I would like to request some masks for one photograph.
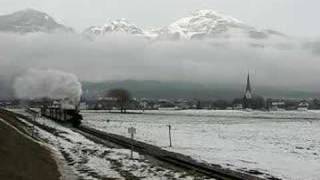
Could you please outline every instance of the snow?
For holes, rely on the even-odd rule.
[[[73,172],[76,175],[81,179],[91,180],[108,178],[113,179],[127,179],[131,177],[139,179],[156,179],[163,180],[175,178],[178,179],[192,179],[199,178],[198,176],[164,167],[152,164],[150,161],[140,154],[134,152],[133,157],[135,159],[130,159],[130,150],[124,149],[109,148],[94,142],[67,127],[61,125],[45,118],[37,118],[37,122],[51,128],[51,132],[36,128],[38,136],[50,145],[48,146],[60,154],[61,158],[59,159],[65,159]],[[13,110],[16,112],[30,116],[22,110]],[[21,119],[21,120],[32,126],[31,124]],[[204,177],[200,177],[200,178],[205,179]]]
[[[214,11],[209,9],[205,9],[201,10],[198,10],[192,13],[194,17],[195,16],[199,16],[204,17],[202,16],[209,17],[216,17],[217,19],[221,19],[229,22],[242,23],[241,21],[237,19],[230,16],[225,15]]]
[[[111,21],[104,25],[96,26],[91,27],[84,31],[84,34],[94,39],[95,38],[100,36],[121,34],[146,39],[154,42],[158,40],[162,41],[179,40],[204,40],[214,41],[217,43],[234,43],[243,41],[250,46],[257,47],[270,47],[278,46],[283,48],[294,45],[288,37],[276,31],[270,30],[260,30],[244,23],[237,19],[227,15],[208,9],[198,10],[193,12],[189,15],[181,18],[163,27],[157,27],[149,30],[139,27],[125,19],[124,18]]]
[[[111,21],[104,25],[100,26],[95,26],[91,27],[85,31],[85,34],[92,35],[96,35],[115,34],[121,34],[121,33],[134,35],[139,36],[146,36],[151,33],[146,33],[145,31],[134,24],[129,22],[129,21],[124,18],[122,18],[112,21]]]
[[[265,174],[285,179],[303,179],[316,180],[320,175],[320,111],[307,111],[303,112],[297,111],[268,112],[254,111],[250,112],[240,111],[231,111],[184,110],[182,111],[146,111],[145,114],[118,114],[98,112],[94,113],[89,111],[83,112],[84,118],[84,123],[95,128],[109,132],[127,136],[129,137],[127,130],[130,127],[136,127],[137,133],[135,136],[138,140],[157,145],[165,149],[189,155],[196,159],[210,163],[219,164],[226,167],[245,171],[252,170],[256,170]],[[169,148],[168,127],[169,123],[172,127],[173,141],[173,148]]]
[[[186,39],[191,39],[197,35],[214,36],[223,37],[225,33],[232,35],[229,31],[235,29],[241,30],[243,37],[248,35],[246,34],[248,30],[253,28],[247,26],[240,21],[234,18],[216,12],[212,10],[199,10],[194,12],[189,16],[182,18],[178,20],[166,27],[162,29],[159,33],[160,36],[167,36],[169,37],[178,34],[179,38]]]

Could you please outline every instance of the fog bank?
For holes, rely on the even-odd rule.
[[[320,90],[318,79],[320,75],[320,64],[319,47],[317,41],[307,45],[295,40],[281,41],[234,39],[195,40],[185,41],[149,41],[145,39],[126,35],[112,35],[93,40],[89,40],[80,35],[68,34],[42,34],[19,35],[13,34],[0,34],[0,79],[11,79],[9,77],[21,75],[30,68],[41,69],[56,69],[67,72],[74,73],[82,81],[126,80],[124,79],[145,80],[176,81],[188,81],[202,83],[222,83],[229,84],[243,82],[247,73],[251,72],[253,85],[292,88],[301,88],[312,91]],[[2,82],[0,86],[6,86]]]

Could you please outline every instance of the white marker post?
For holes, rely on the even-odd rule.
[[[170,145],[169,143],[170,147],[172,147],[172,143],[171,132],[171,125],[168,125],[169,133],[169,141]]]
[[[130,158],[133,159],[133,146],[134,134],[136,133],[136,129],[134,127],[130,127],[129,129],[128,127],[128,133],[131,134],[131,141],[132,139],[131,144],[131,154]]]

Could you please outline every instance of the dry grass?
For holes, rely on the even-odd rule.
[[[50,151],[40,144],[27,137],[11,126],[3,121],[0,121],[0,179],[3,180],[58,180],[60,176],[57,165],[55,161],[52,157]],[[7,119],[1,114],[2,119]]]

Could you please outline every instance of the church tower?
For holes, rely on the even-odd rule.
[[[247,82],[244,96],[243,101],[243,107],[244,109],[251,108],[252,95],[252,91],[250,81],[250,76],[248,72],[247,78]]]

